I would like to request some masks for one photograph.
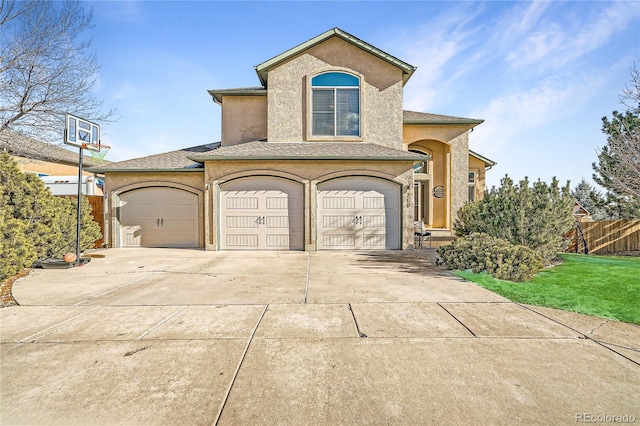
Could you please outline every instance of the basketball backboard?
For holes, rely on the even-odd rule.
[[[100,126],[87,120],[74,116],[70,114],[66,114],[65,129],[65,137],[64,142],[65,144],[79,148],[87,148],[86,144],[95,144],[100,145]]]

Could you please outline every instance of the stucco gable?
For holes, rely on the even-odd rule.
[[[482,155],[471,150],[469,150],[469,155],[485,163],[485,167],[492,167],[494,166],[498,163],[485,157],[483,156]]]
[[[266,87],[268,82],[268,74],[271,69],[287,61],[292,58],[301,54],[309,49],[322,43],[333,37],[337,37],[400,69],[402,72],[403,85],[407,82],[417,68],[373,46],[342,30],[338,28],[334,28],[278,55],[256,66],[255,68],[261,83]]]

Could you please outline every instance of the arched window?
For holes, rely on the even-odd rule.
[[[328,72],[313,77],[311,81],[312,91],[312,136],[360,136],[360,79],[352,75],[339,72]]]

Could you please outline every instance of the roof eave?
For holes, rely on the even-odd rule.
[[[428,125],[464,125],[471,126],[471,128],[475,127],[483,123],[485,121],[481,119],[467,119],[445,120],[430,120],[403,120],[403,124]]]
[[[259,90],[251,89],[222,89],[220,90],[208,90],[208,92],[212,97],[214,102],[221,105],[223,96],[267,96],[267,89],[257,89]]]
[[[86,171],[94,173],[124,173],[155,172],[204,172],[204,167],[199,167],[197,168],[179,168],[181,169],[173,168],[125,168],[103,169],[89,168],[91,169],[85,169]]]
[[[265,155],[261,156],[232,156],[200,157],[187,157],[192,160],[200,162],[207,161],[250,161],[273,160],[302,160],[306,161],[329,160],[367,161],[400,161],[404,162],[408,161],[417,162],[425,161],[422,159],[418,159],[414,157],[392,157],[378,156],[364,157],[342,156],[286,156]]]
[[[403,73],[403,85],[405,84],[417,68],[377,48],[338,28],[333,28],[301,44],[278,55],[254,67],[260,81],[263,86],[267,87],[267,77],[269,69],[310,48],[325,41],[331,37],[336,36],[360,48],[373,54],[383,60],[401,69]]]

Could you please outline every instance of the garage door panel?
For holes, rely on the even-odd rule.
[[[382,228],[383,231],[386,226],[386,217],[383,213],[383,215],[377,215],[373,216],[365,215],[362,216],[362,224],[364,228]]]
[[[290,220],[289,216],[270,216],[265,218],[265,224],[267,228],[276,229],[287,229],[291,227],[297,228],[297,220]]]
[[[266,197],[266,206],[265,206],[267,210],[288,210],[291,203],[291,209],[298,209],[297,200],[293,200],[290,204],[290,202],[286,194],[284,196],[276,197]]]
[[[229,210],[254,210],[258,209],[258,197],[238,196],[227,197],[225,203],[225,207]]]
[[[356,198],[353,196],[341,196],[332,191],[328,195],[323,198],[322,206],[324,209],[343,210],[347,209],[351,210],[355,209],[356,205]]]
[[[385,232],[380,234],[363,234],[363,244],[365,247],[380,248],[386,248],[386,236]]]
[[[225,237],[225,242],[227,247],[236,248],[258,248],[258,240],[259,242],[258,234],[227,234]]]
[[[344,215],[324,215],[322,218],[322,228],[347,228],[351,227],[355,228],[355,214],[346,216]]]
[[[290,245],[290,238],[288,234],[270,234],[266,236],[266,245],[272,249],[288,249]]]
[[[363,197],[363,209],[367,210],[368,209],[384,209],[385,207],[385,198],[384,196],[372,197],[365,197],[367,196]]]
[[[325,248],[355,248],[356,237],[354,233],[346,234],[330,234],[326,233],[322,235],[322,243]]]
[[[255,215],[250,216],[226,216],[225,220],[225,224],[228,229],[245,229],[258,228],[259,217]]]

